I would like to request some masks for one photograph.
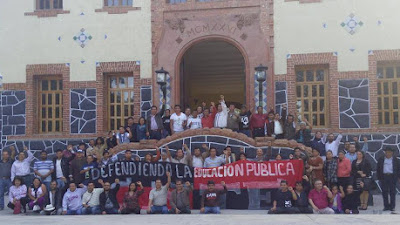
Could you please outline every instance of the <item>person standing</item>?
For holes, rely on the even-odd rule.
[[[177,180],[176,183],[176,189],[171,193],[171,197],[170,202],[171,208],[170,213],[173,214],[191,214],[190,205],[190,194],[193,190],[191,184],[187,181],[185,184],[185,188],[183,185],[183,181],[181,180]]]
[[[131,132],[131,134],[129,138],[129,142],[138,142],[137,137],[137,126],[138,124],[134,122],[134,118],[133,117],[129,117],[127,121],[127,123],[124,128],[125,128],[125,131],[127,131],[129,126],[129,128]],[[112,148],[115,146],[110,147]]]
[[[312,125],[305,117],[301,123],[300,121],[300,128],[296,133],[296,140],[297,142],[309,147],[311,146],[311,137]],[[307,128],[307,124],[308,126],[310,128]]]
[[[326,155],[326,159],[324,162],[323,170],[325,179],[325,181],[328,187],[332,187],[332,185],[337,183],[338,180],[337,177],[338,164],[337,166],[338,161],[335,157],[334,159],[332,152],[329,150]]]
[[[52,161],[47,159],[47,152],[44,150],[42,150],[40,154],[40,160],[36,161],[34,164],[34,172],[37,177],[40,178],[41,181],[46,187],[48,191],[50,189],[51,175],[54,171],[54,165]]]
[[[345,157],[349,159],[351,163],[357,159],[357,155],[356,153],[357,149],[356,148],[356,144],[350,144],[349,149],[349,150],[345,155]]]
[[[157,179],[155,183],[155,188],[150,191],[149,198],[148,208],[147,210],[148,214],[168,214],[167,201],[168,190],[171,182],[171,176],[169,172],[166,172],[167,178],[167,182],[163,187],[161,180]]]
[[[246,105],[243,105],[241,108],[241,112],[239,116],[240,117],[239,124],[239,133],[242,133],[249,137],[251,137],[250,121],[251,115],[252,115],[250,111],[248,111]]]
[[[139,198],[144,192],[143,186],[141,182],[139,181],[135,183],[129,183],[128,190],[125,194],[123,199],[123,203],[121,211],[121,214],[132,214],[130,213],[140,214],[140,210],[141,210],[139,203]],[[137,186],[141,188],[138,190]]]
[[[221,183],[222,187],[223,185],[223,190],[216,190],[215,187],[215,182],[211,180],[207,182],[207,190],[204,191],[202,196],[200,213],[210,214],[220,214],[220,206],[219,208],[221,195],[225,194],[227,192],[227,188],[225,183],[223,180]]]
[[[132,136],[132,132],[130,127],[128,126],[126,129],[122,126],[119,127],[119,131],[116,135],[117,144],[119,145],[122,144],[130,143],[130,139]]]
[[[273,206],[268,212],[268,214],[292,214],[301,212],[297,209],[297,208],[293,206],[293,202],[297,200],[298,197],[292,187],[288,186],[287,181],[283,179],[280,183],[280,189],[275,193],[273,202]]]
[[[101,180],[97,181],[103,186],[104,191],[101,193],[99,198],[100,204],[100,208],[101,214],[105,215],[106,214],[118,214],[119,212],[119,204],[117,200],[116,196],[120,188],[119,179],[115,179],[115,186],[112,190],[110,182],[104,182]]]
[[[94,181],[89,181],[87,187],[87,191],[83,194],[82,199],[82,214],[91,214],[95,215],[96,214],[100,214],[100,194],[103,193],[104,189],[102,188],[95,188]]]
[[[326,134],[323,135],[321,131],[316,131],[315,135],[312,141],[311,142],[311,148],[313,149],[317,149],[320,153],[321,158],[324,160],[326,159],[326,151],[325,146],[326,138]]]
[[[82,213],[82,197],[83,193],[85,193],[87,189],[87,187],[82,184],[79,184],[80,189],[79,187],[78,189],[76,184],[72,182],[72,183],[69,184],[69,188],[63,197],[62,204],[63,210],[62,214],[65,215],[81,215]]]
[[[181,106],[179,105],[175,105],[174,109],[175,111],[175,113],[171,115],[170,120],[170,122],[171,134],[183,132],[186,125],[187,119],[188,119],[186,115],[185,114],[181,112]]]
[[[227,118],[227,128],[230,129],[235,132],[239,131],[239,127],[240,117],[235,111],[236,109],[234,104],[230,104],[229,109],[228,115]]]
[[[2,158],[0,162],[0,211],[4,209],[4,198],[5,190],[9,190],[11,186],[12,182],[11,181],[11,168],[14,161],[13,158],[15,158],[15,149],[14,147],[11,151],[11,158],[10,156],[10,152],[6,150],[3,150],[2,154]]]
[[[341,140],[343,136],[340,134],[338,135],[336,139],[333,133],[330,133],[327,138],[327,142],[325,144],[325,149],[327,150],[331,150],[333,154],[334,157],[337,157],[338,155],[338,150]]]
[[[347,189],[347,186],[352,183],[351,178],[351,163],[349,159],[345,157],[345,155],[343,151],[340,151],[338,157],[338,168],[337,173],[338,181],[338,185],[344,187],[342,188]]]
[[[334,214],[334,210],[330,208],[329,207],[329,200],[333,197],[332,193],[327,186],[323,186],[323,182],[322,181],[318,179],[314,181],[314,189],[311,190],[309,194],[309,202],[312,207],[315,214]]]
[[[25,146],[23,151],[18,154],[18,160],[16,160],[13,164],[11,168],[11,180],[13,180],[17,176],[22,178],[24,184],[28,186],[32,185],[32,178],[30,169],[30,165],[34,158],[33,154],[29,151],[28,150],[26,146]],[[26,159],[25,157],[25,153],[27,153],[28,157]]]
[[[309,159],[307,163],[308,165],[307,174],[308,172],[311,176],[311,181],[314,182],[315,180],[319,180],[323,183],[324,182],[323,165],[323,161],[318,150],[314,149],[312,151],[312,155]]]
[[[166,137],[171,135],[170,116],[171,118],[170,110],[168,109],[165,110],[165,114],[162,118],[163,124],[163,138],[167,138]]]
[[[187,129],[201,129],[202,127],[202,125],[201,118],[199,118],[197,112],[198,114],[197,110],[196,110],[192,112],[192,117],[188,118],[187,125]]]
[[[148,134],[150,133],[146,131],[148,130],[147,125],[144,117],[140,117],[139,120],[138,124],[136,128],[136,141],[137,139],[140,143],[141,140],[145,140],[149,138]]]
[[[368,206],[369,192],[369,190],[371,182],[371,166],[369,162],[365,159],[365,153],[361,151],[359,151],[355,154],[357,154],[357,159],[352,162],[352,166],[351,175],[354,179],[353,183],[353,187],[359,192],[360,198],[361,207],[360,210],[366,210]]]
[[[84,174],[82,174],[80,173],[81,169],[86,162],[86,157],[85,159],[83,150],[79,149],[78,149],[75,157],[71,162],[69,168],[69,175],[70,181],[75,183],[77,185],[81,184],[84,180],[85,179]],[[75,188],[76,190],[76,185]]]
[[[208,110],[208,108],[204,109],[203,114],[203,118],[201,119],[202,123],[202,127],[205,128],[212,128],[214,127],[214,123],[216,112],[217,111],[215,107],[215,103],[213,102],[211,102],[211,106]]]
[[[385,155],[378,160],[377,169],[377,177],[380,183],[382,189],[382,193],[384,204],[384,211],[388,210],[393,211],[395,210],[396,196],[397,191],[396,190],[396,185],[397,181],[400,177],[400,161],[394,155],[393,149],[387,147],[385,150]],[[389,194],[390,196],[390,202],[389,199]]]
[[[162,116],[164,115],[165,109],[166,108],[165,103],[165,99],[162,99],[162,106],[161,110],[157,113],[157,106],[152,106],[150,114],[147,118],[147,122],[146,127],[147,131],[146,136],[150,137],[150,139],[154,139],[159,140],[162,138],[163,122]]]
[[[75,156],[75,154],[73,154],[69,157],[68,158],[63,156],[63,153],[61,149],[56,150],[56,155],[53,159],[53,165],[54,169],[52,175],[52,180],[56,180],[58,189],[63,189],[66,184],[68,183],[69,175],[69,166],[70,162]]]
[[[225,128],[227,127],[228,109],[226,105],[225,100],[223,95],[221,95],[220,98],[220,103],[217,107],[217,112],[215,116],[214,123],[214,127],[217,128]]]
[[[192,166],[195,168],[202,168],[204,164],[204,157],[202,155],[200,148],[195,148],[194,151],[194,155],[192,157]]]
[[[227,163],[227,160],[228,158],[225,159],[216,155],[217,153],[217,152],[215,148],[210,148],[210,156],[205,159],[204,164],[204,168],[206,168],[217,167]]]
[[[251,116],[250,121],[252,132],[253,138],[260,137],[264,137],[265,135],[265,122],[267,118],[267,114],[263,114],[263,107],[259,106],[257,108],[257,112],[255,115],[254,112]]]

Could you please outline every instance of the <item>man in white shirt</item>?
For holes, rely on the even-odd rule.
[[[100,199],[99,201],[100,194],[105,190],[102,188],[95,188],[94,182],[90,181],[87,187],[87,191],[83,194],[82,199],[82,204],[83,206],[82,210],[82,214],[99,214],[101,213],[100,206]],[[102,180],[99,180],[99,183],[102,183]]]
[[[220,103],[218,106],[218,111],[215,117],[214,123],[214,127],[219,128],[226,128],[227,126],[228,113],[228,109],[225,102],[224,97],[222,94],[220,97]]]
[[[198,113],[197,111],[193,111],[192,113],[192,117],[189,118],[187,123],[187,127],[190,129],[197,129],[202,128],[201,118],[198,117]]]
[[[334,157],[337,157],[338,155],[338,150],[342,137],[342,136],[340,133],[335,140],[334,135],[333,133],[330,133],[327,138],[327,142],[325,143],[325,147],[326,151],[331,150],[333,154]]]
[[[194,154],[192,158],[192,166],[195,168],[202,168],[204,164],[204,159],[202,155],[201,154],[200,148],[195,148],[194,150]]]
[[[16,160],[13,164],[11,168],[11,181],[13,181],[16,176],[22,177],[24,184],[28,187],[32,184],[32,180],[33,180],[30,169],[30,165],[34,158],[33,154],[29,151],[28,150],[26,146],[25,145],[24,150],[24,151],[19,153],[18,156],[18,160]],[[26,152],[28,156],[26,159],[25,154]]]
[[[174,109],[175,111],[175,113],[171,115],[170,120],[170,125],[172,134],[176,133],[183,132],[186,125],[187,120],[187,116],[183,113],[181,111],[181,106],[179,105],[175,105]]]

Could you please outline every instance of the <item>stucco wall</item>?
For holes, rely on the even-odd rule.
[[[274,0],[274,28],[275,36],[274,40],[275,46],[274,50],[275,56],[275,74],[287,74],[287,60],[288,54],[297,54],[331,52],[336,52],[338,56],[338,71],[368,71],[368,55],[370,50],[400,49],[400,30],[398,29],[400,18],[398,11],[400,7],[400,1],[396,0],[386,0],[382,1],[370,0],[323,0],[318,3],[300,3],[296,1]],[[363,23],[351,35],[341,24],[346,21],[347,17],[353,13],[355,19]]]
[[[103,7],[103,0],[64,0],[64,10],[69,10],[70,14],[60,14],[56,17],[49,17],[39,18],[35,16],[24,16],[25,12],[33,12],[35,8],[35,0],[0,0],[0,72],[4,77],[4,83],[24,83],[26,79],[26,65],[35,64],[70,63],[70,81],[91,81],[96,80],[96,62],[135,61],[140,61],[141,67],[141,78],[151,78],[151,21],[150,0],[134,0],[133,7],[140,7],[140,10],[133,10],[123,14],[109,14],[105,12],[94,12]],[[78,34],[82,28],[92,37],[83,48],[72,38]]]

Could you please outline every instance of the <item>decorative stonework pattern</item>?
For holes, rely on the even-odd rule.
[[[166,109],[170,109],[171,97],[171,78],[168,74],[166,84]],[[159,88],[159,106],[162,107],[163,92],[160,86]]]
[[[83,49],[91,39],[92,41],[92,36],[87,33],[83,27],[78,34],[73,37],[73,40],[77,42]]]
[[[267,87],[267,81],[264,81],[262,84],[262,97],[263,101],[262,102],[262,106],[265,113],[267,110],[267,91],[266,93]],[[255,76],[254,81],[255,81],[254,86],[254,93],[255,107],[255,111],[259,105],[259,83]]]
[[[356,33],[359,28],[363,26],[364,23],[357,17],[352,13],[345,19],[345,21],[341,23],[341,25],[346,31],[352,35]]]
[[[2,121],[1,131],[2,135],[6,136],[11,135],[25,135],[26,123],[26,109],[25,111],[26,103],[26,96],[25,91],[3,91],[1,95]]]
[[[170,29],[174,30],[178,30],[183,34],[186,28],[185,24],[185,20],[189,20],[186,18],[177,18],[175,19],[168,19],[165,21],[169,26]]]
[[[288,100],[287,99],[287,82],[275,82],[275,110],[277,113],[281,113],[282,106],[287,105]]]
[[[340,128],[370,128],[370,120],[369,97],[369,79],[359,79],[357,80],[339,80],[339,100],[340,122]]]
[[[141,113],[141,117],[147,118],[147,116],[150,112],[152,104],[152,87],[147,85],[145,86],[141,86],[141,91],[140,95],[141,99],[141,108],[140,106]]]
[[[70,107],[71,105],[70,113],[71,111],[70,118],[70,127],[71,133],[77,134],[81,134],[96,133],[96,89],[71,89],[70,94]]]

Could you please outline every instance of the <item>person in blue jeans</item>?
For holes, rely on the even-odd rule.
[[[200,212],[202,213],[209,214],[220,214],[220,206],[219,208],[220,202],[220,197],[227,192],[227,188],[225,183],[223,180],[221,183],[222,187],[223,185],[223,190],[216,190],[215,187],[215,182],[211,180],[207,182],[208,189],[203,193],[201,201],[201,208]]]
[[[166,184],[167,185],[162,186],[162,183],[160,179],[157,179],[155,183],[155,188],[150,191],[149,197],[149,201],[148,210],[147,209],[148,214],[168,214],[167,201],[168,190],[171,182],[171,176],[169,172],[166,172],[166,173],[168,180]]]
[[[11,157],[9,152],[5,150],[3,150],[2,154],[2,158],[0,162],[0,210],[4,210],[4,195],[6,191],[10,188],[12,183],[10,178],[11,176],[11,168],[13,163],[13,159],[15,156],[15,150],[16,149],[12,148]]]

